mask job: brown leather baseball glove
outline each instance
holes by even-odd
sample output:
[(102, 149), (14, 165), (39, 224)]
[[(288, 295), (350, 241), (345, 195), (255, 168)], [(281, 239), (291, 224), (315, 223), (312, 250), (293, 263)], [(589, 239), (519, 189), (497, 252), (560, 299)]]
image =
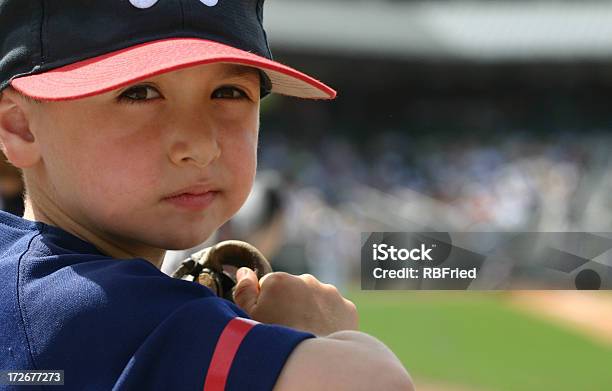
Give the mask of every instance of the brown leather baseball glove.
[(242, 267), (250, 267), (260, 278), (273, 271), (267, 259), (253, 246), (245, 242), (234, 240), (220, 242), (213, 246), (206, 248), (191, 255), (188, 259), (184, 260), (171, 277), (197, 282), (209, 288), (220, 297), (233, 301), (233, 289), (236, 283), (235, 272)]

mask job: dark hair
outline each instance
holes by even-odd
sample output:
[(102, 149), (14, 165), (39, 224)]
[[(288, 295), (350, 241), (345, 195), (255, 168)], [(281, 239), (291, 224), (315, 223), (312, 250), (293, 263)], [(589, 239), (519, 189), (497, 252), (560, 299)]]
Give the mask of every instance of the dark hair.
[(258, 70), (260, 75), (260, 98), (264, 98), (271, 93), (272, 85), (271, 81), (267, 74), (264, 72), (260, 70)]
[(25, 95), (22, 93), (14, 89), (13, 90), (15, 91), (25, 100), (30, 103), (38, 104), (43, 102), (43, 100), (41, 100)]
[(19, 91), (10, 86), (7, 86), (4, 90), (0, 91), (0, 98), (4, 92), (5, 91), (10, 89), (12, 91), (28, 102), (33, 103), (41, 103), (44, 101), (25, 95)]

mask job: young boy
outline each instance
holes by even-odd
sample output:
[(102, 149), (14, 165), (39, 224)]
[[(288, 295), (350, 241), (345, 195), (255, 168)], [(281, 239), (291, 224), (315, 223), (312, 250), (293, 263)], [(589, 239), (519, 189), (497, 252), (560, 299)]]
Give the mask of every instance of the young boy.
[[(185, 249), (202, 242), (240, 208), (250, 191), (256, 169), (260, 97), (271, 91), (304, 98), (332, 99), (335, 91), (298, 71), (272, 61), (262, 24), (261, 0), (0, 0), (0, 143), (9, 161), (23, 171), (26, 188), (24, 219), (0, 211), (0, 371), (63, 371), (65, 387), (76, 390), (373, 390), (412, 390), (410, 378), (394, 354), (376, 339), (357, 331), (356, 307), (333, 288), (309, 276), (272, 273), (258, 281), (252, 270), (239, 269), (234, 305), (195, 283), (171, 278), (158, 271), (166, 249)], [(4, 374), (0, 384), (20, 384), (30, 376)]]

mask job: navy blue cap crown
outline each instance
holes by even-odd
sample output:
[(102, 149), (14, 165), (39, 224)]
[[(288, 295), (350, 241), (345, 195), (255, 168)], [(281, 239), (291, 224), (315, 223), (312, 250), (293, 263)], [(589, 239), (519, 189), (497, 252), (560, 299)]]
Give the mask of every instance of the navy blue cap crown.
[(253, 53), (272, 60), (263, 25), (263, 0), (0, 0), (0, 90), (5, 89), (13, 78), (43, 72), (69, 64), (142, 43), (165, 38), (190, 37), (211, 40)]

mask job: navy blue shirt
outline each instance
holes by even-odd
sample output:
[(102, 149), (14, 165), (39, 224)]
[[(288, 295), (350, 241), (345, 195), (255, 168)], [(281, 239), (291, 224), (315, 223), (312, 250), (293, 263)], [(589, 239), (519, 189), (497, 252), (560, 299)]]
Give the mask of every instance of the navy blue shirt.
[[(144, 259), (117, 260), (103, 254), (92, 245), (58, 228), (39, 222), (32, 222), (0, 211), (0, 370), (64, 370), (65, 388), (77, 390), (202, 390), (210, 363), (219, 337), (227, 324), (236, 317), (248, 318), (247, 314), (231, 302), (218, 298), (207, 288), (195, 283), (171, 278)], [(271, 390), (287, 358), (298, 343), (314, 335), (281, 326), (257, 324), (244, 337), (231, 364), (225, 390)]]

